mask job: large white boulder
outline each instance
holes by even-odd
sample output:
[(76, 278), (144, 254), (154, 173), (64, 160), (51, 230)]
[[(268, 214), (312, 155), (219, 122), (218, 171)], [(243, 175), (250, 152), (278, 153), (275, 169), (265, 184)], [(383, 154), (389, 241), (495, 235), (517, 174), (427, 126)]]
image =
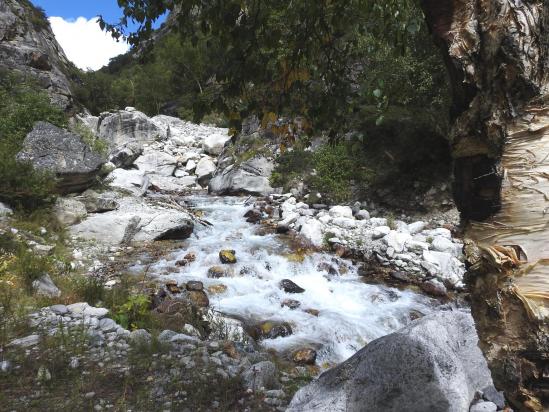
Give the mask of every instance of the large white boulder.
[(347, 206), (334, 206), (328, 210), (331, 217), (336, 218), (344, 217), (345, 218), (353, 218), (353, 213), (351, 207)]
[(317, 379), (298, 391), (289, 405), (288, 412), (320, 411), (343, 412), (373, 411), (394, 412), (413, 412), (436, 411), (459, 412), (468, 410), (478, 391), (493, 387), (490, 371), (478, 345), (478, 339), (473, 319), (469, 313), (461, 311), (449, 311), (427, 316), (394, 333), (373, 341), (345, 362), (325, 372)]
[(222, 151), (226, 142), (232, 138), (228, 134), (226, 135), (219, 133), (213, 133), (206, 137), (203, 142), (203, 148), (206, 153), (216, 156), (220, 154)]
[(118, 147), (130, 142), (134, 142), (142, 145), (146, 143), (150, 143), (156, 140), (166, 139), (167, 135), (166, 130), (158, 126), (147, 116), (143, 113), (131, 108), (127, 108), (128, 110), (122, 110), (110, 113), (102, 113), (99, 118), (98, 132), (100, 137), (106, 141), (111, 149)]
[(412, 239), (412, 236), (408, 233), (404, 233), (398, 232), (392, 229), (383, 239), (384, 243), (389, 247), (393, 248), (396, 253), (402, 253), (406, 248), (406, 243)]
[(177, 160), (175, 157), (163, 152), (155, 150), (148, 150), (135, 161), (135, 165), (142, 171), (146, 173), (151, 173), (163, 176), (173, 176), (177, 164)]
[(322, 230), (323, 226), (317, 219), (311, 218), (306, 221), (301, 227), (300, 234), (311, 242), (314, 246), (319, 247), (323, 246), (323, 234)]
[(450, 253), (433, 251), (424, 251), (421, 266), (428, 271), (431, 275), (436, 277), (453, 285), (460, 285), (465, 271), (464, 265)]
[(203, 157), (197, 164), (195, 169), (195, 173), (198, 179), (199, 184), (202, 186), (206, 186), (211, 178), (216, 169), (216, 165), (210, 157)]

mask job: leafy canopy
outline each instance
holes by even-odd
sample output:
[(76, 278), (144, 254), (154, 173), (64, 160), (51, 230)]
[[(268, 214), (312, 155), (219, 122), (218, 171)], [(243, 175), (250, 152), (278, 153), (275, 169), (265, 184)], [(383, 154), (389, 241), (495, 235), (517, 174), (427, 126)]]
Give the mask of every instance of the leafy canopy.
[[(110, 24), (100, 19), (101, 26), (117, 37), (126, 36), (132, 45), (142, 44), (152, 33), (153, 22), (168, 11), (172, 13), (167, 23), (195, 46), (213, 48), (218, 51), (215, 67), (211, 73), (221, 90), (209, 103), (216, 109), (227, 114), (235, 128), (239, 128), (242, 119), (251, 113), (302, 116), (312, 122), (317, 130), (329, 130), (333, 136), (344, 133), (350, 115), (367, 100), (373, 100), (381, 112), (387, 104), (382, 83), (374, 85), (366, 92), (360, 87), (362, 74), (366, 71), (370, 55), (383, 48), (406, 55), (414, 46), (414, 40), (424, 30), (423, 17), (414, 0), (356, 0), (342, 1), (326, 0), (278, 1), (256, 0), (118, 0), (124, 16), (118, 24)], [(140, 27), (134, 32), (127, 32), (127, 24), (131, 21), (137, 22)]]

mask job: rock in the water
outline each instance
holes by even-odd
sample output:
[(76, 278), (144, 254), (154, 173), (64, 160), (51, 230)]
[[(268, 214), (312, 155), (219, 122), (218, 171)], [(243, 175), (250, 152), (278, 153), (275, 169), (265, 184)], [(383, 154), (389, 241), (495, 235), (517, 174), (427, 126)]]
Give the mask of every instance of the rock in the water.
[(184, 240), (190, 237), (194, 229), (194, 225), (192, 221), (186, 219), (182, 224), (168, 229), (153, 239), (156, 241), (171, 240)]
[(317, 352), (313, 349), (309, 348), (305, 348), (296, 351), (292, 354), (291, 358), (293, 362), (299, 365), (314, 365), (316, 361), (317, 356)]
[(56, 216), (58, 221), (62, 224), (66, 226), (70, 226), (78, 223), (87, 216), (87, 210), (85, 204), (73, 198), (65, 198), (59, 197), (56, 201), (54, 208), (54, 212)]
[(80, 136), (46, 122), (37, 122), (32, 130), (23, 141), (23, 149), (17, 154), (17, 161), (31, 162), (35, 169), (54, 173), (58, 179), (56, 188), (63, 194), (82, 191), (94, 184), (102, 166), (105, 162), (104, 156), (94, 151), (83, 140)]
[(291, 327), (288, 323), (284, 322), (272, 321), (266, 321), (254, 326), (250, 330), (250, 336), (257, 340), (270, 339), (274, 339), (278, 337), (283, 337), (292, 335), (293, 331)]
[(225, 276), (226, 274), (226, 272), (224, 268), (220, 266), (213, 266), (208, 269), (208, 277), (211, 278), (220, 278)]
[(297, 309), (301, 306), (301, 302), (291, 299), (285, 299), (285, 300), (281, 302), (281, 307), (287, 307), (292, 310)]
[(477, 391), (493, 383), (484, 357), (477, 345), (478, 341), (474, 323), (469, 313), (457, 311), (429, 315), (394, 333), (373, 341), (352, 357), (338, 366), (322, 374), (319, 378), (296, 393), (288, 409), (292, 412), (326, 410), (335, 412), (382, 411), (386, 412), (467, 411)]
[(208, 157), (203, 157), (198, 163), (195, 170), (195, 174), (197, 175), (198, 183), (202, 186), (207, 186), (213, 174), (216, 169), (216, 167), (212, 159)]
[(242, 377), (246, 388), (256, 391), (263, 389), (275, 389), (280, 387), (277, 377), (277, 370), (275, 364), (269, 361), (264, 361), (253, 365), (248, 370), (243, 373)]
[(202, 282), (198, 281), (190, 281), (186, 283), (186, 289), (189, 291), (202, 291), (204, 290), (204, 286)]
[(35, 280), (32, 284), (34, 289), (37, 294), (50, 297), (58, 297), (61, 295), (61, 291), (59, 289), (54, 283), (51, 278), (48, 274), (43, 274), (39, 279)]
[(237, 261), (234, 250), (220, 250), (219, 255), (220, 261), (224, 264), (235, 264)]
[(203, 148), (205, 152), (209, 154), (214, 156), (218, 156), (222, 151), (226, 142), (232, 138), (228, 135), (224, 135), (220, 133), (216, 133), (208, 136), (204, 139), (203, 144)]
[(289, 279), (284, 279), (280, 281), (280, 286), (284, 291), (288, 293), (292, 293), (296, 294), (297, 293), (302, 293), (306, 290), (302, 288), (296, 284), (296, 283)]
[(208, 189), (210, 193), (220, 195), (240, 195), (244, 194), (257, 195), (267, 195), (273, 192), (273, 188), (270, 186), (269, 179), (273, 170), (274, 166), (273, 162), (261, 157), (242, 162), (239, 166), (234, 164), (224, 168), (218, 168), (215, 173), (213, 178), (210, 180)]

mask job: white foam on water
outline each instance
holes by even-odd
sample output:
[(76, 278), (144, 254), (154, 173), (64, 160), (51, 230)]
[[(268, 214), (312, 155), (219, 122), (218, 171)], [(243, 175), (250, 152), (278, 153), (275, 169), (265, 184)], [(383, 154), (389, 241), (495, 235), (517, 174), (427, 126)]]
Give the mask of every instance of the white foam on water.
[[(348, 358), (370, 341), (399, 329), (411, 321), (410, 313), (413, 309), (426, 314), (434, 310), (435, 304), (431, 299), (415, 293), (362, 282), (351, 262), (345, 261), (350, 267), (347, 273), (339, 275), (330, 275), (317, 267), (320, 262), (332, 262), (332, 254), (317, 253), (308, 256), (301, 262), (292, 262), (286, 256), (294, 252), (281, 236), (275, 234), (257, 235), (258, 226), (247, 223), (243, 215), (251, 207), (244, 205), (244, 198), (221, 198), (205, 196), (186, 199), (205, 214), (202, 218), (213, 224), (212, 228), (195, 225), (195, 232), (182, 249), (166, 259), (157, 262), (149, 268), (149, 273), (163, 273), (160, 277), (178, 281), (201, 280), (205, 286), (224, 284), (228, 291), (218, 295), (210, 295), (211, 306), (222, 313), (251, 323), (269, 320), (288, 322), (293, 330), (293, 335), (261, 341), (264, 346), (282, 352), (309, 346), (315, 347), (319, 353), (318, 362), (338, 363)], [(233, 265), (221, 265), (233, 273), (229, 278), (209, 279), (207, 273), (211, 266), (220, 265), (219, 252), (222, 248), (236, 250), (237, 263)], [(306, 290), (300, 294), (289, 294), (280, 289), (279, 282), (283, 279), (290, 279)], [(191, 251), (196, 253), (196, 261), (174, 272), (175, 262)], [(280, 305), (286, 298), (301, 301), (301, 307), (293, 310)], [(318, 317), (307, 313), (305, 309), (315, 309), (319, 311)]]

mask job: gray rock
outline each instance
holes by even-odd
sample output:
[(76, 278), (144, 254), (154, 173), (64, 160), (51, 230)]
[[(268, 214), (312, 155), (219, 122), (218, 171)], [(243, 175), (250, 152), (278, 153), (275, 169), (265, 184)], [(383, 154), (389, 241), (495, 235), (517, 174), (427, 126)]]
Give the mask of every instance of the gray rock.
[(169, 342), (176, 343), (197, 343), (201, 340), (195, 337), (184, 334), (179, 334), (173, 335)]
[(231, 137), (227, 134), (215, 133), (205, 137), (202, 146), (205, 152), (211, 155), (217, 156), (217, 155), (221, 154), (226, 142), (230, 140)]
[(440, 313), (424, 317), (397, 332), (373, 341), (347, 361), (324, 373), (315, 381), (298, 391), (291, 402), (288, 412), (327, 410), (335, 412), (374, 411), (422, 412), (427, 411), (452, 411), (459, 412), (468, 410), (476, 392), (492, 384), (491, 376), (484, 358), (477, 345), (478, 341), (472, 317), (467, 312), (456, 311)]
[(18, 346), (24, 348), (26, 348), (34, 346), (38, 344), (40, 340), (40, 336), (35, 334), (21, 338), (17, 339), (11, 341), (9, 345), (12, 346)]
[(273, 162), (263, 157), (257, 157), (244, 162), (238, 166), (234, 164), (224, 168), (219, 166), (209, 184), (208, 188), (210, 193), (220, 195), (239, 195), (243, 194), (260, 195), (267, 195), (273, 192), (274, 189), (270, 186), (269, 180), (274, 166)]
[(151, 339), (151, 336), (149, 332), (143, 329), (139, 329), (131, 332), (129, 336), (130, 341), (134, 343), (141, 344), (146, 344), (150, 343)]
[(177, 335), (177, 333), (171, 330), (163, 330), (158, 336), (158, 341), (166, 343), (171, 341), (172, 338)]
[(112, 150), (109, 156), (109, 162), (113, 163), (117, 168), (127, 168), (133, 165), (136, 159), (140, 157), (143, 153), (143, 147), (139, 143), (133, 142), (129, 142), (125, 144)]
[(499, 392), (494, 386), (490, 386), (488, 387), (487, 387), (482, 390), (483, 396), (483, 398), (491, 402), (495, 403), (499, 410), (500, 409), (504, 409), (506, 404), (505, 398), (503, 392)]
[(355, 218), (358, 220), (369, 220), (370, 218), (370, 213), (366, 210), (360, 210), (356, 213)]
[(113, 332), (117, 330), (118, 328), (118, 324), (113, 320), (109, 318), (104, 318), (100, 320), (98, 325), (101, 330), (105, 333)]
[(17, 154), (17, 161), (31, 162), (35, 169), (54, 173), (58, 179), (57, 188), (62, 194), (82, 191), (94, 184), (102, 166), (105, 162), (104, 156), (92, 150), (82, 139), (79, 135), (65, 130), (46, 122), (37, 122), (32, 130), (23, 141), (23, 149)]
[(58, 288), (54, 283), (51, 278), (48, 274), (44, 274), (37, 280), (33, 281), (32, 285), (34, 289), (37, 294), (49, 297), (58, 297), (61, 295), (61, 291)]
[(216, 169), (215, 165), (211, 158), (207, 157), (203, 157), (196, 165), (195, 173), (198, 179), (198, 183), (202, 186), (207, 186), (213, 174)]
[(277, 376), (277, 370), (275, 364), (269, 361), (263, 361), (253, 365), (247, 370), (242, 375), (245, 387), (254, 391), (265, 389), (278, 389), (280, 386)]
[(189, 215), (178, 210), (170, 209), (147, 203), (144, 199), (132, 197), (117, 198), (120, 207), (116, 210), (104, 213), (88, 215), (88, 217), (80, 223), (70, 227), (71, 235), (87, 240), (99, 241), (103, 244), (118, 244), (132, 242), (149, 242), (154, 240), (167, 239), (183, 240), (186, 236), (190, 236), (192, 223)]
[(68, 306), (62, 305), (54, 305), (49, 307), (49, 309), (55, 314), (60, 315), (64, 315), (68, 313), (69, 311), (67, 307)]
[(112, 151), (129, 143), (135, 144), (139, 147), (146, 143), (150, 143), (160, 139), (164, 139), (167, 137), (166, 130), (160, 127), (144, 114), (136, 110), (122, 110), (112, 113), (102, 113), (98, 120), (98, 135), (107, 142)]
[(468, 412), (495, 412), (498, 410), (497, 405), (492, 402), (481, 401), (471, 406), (471, 407)]
[(193, 231), (194, 227), (193, 222), (187, 219), (182, 222), (182, 224), (176, 226), (168, 229), (163, 232), (153, 239), (156, 241), (169, 240), (184, 240), (190, 237)]
[(173, 176), (177, 165), (177, 160), (175, 157), (163, 152), (155, 150), (148, 150), (134, 162), (139, 170), (148, 174), (152, 174), (167, 177)]
[(115, 210), (119, 208), (118, 202), (112, 198), (104, 194), (100, 194), (91, 190), (87, 190), (79, 199), (84, 205), (87, 212), (90, 213), (102, 213)]
[(69, 110), (73, 105), (69, 68), (72, 66), (55, 37), (45, 16), (42, 18), (37, 11), (29, 11), (28, 7), (32, 7), (25, 2), (15, 1), (1, 1), (0, 6), (0, 56), (0, 68), (12, 72), (20, 73), (35, 80), (48, 94), (53, 104), (65, 110)]
[(56, 216), (58, 221), (62, 224), (66, 226), (70, 226), (79, 223), (82, 219), (86, 217), (87, 213), (86, 206), (81, 202), (73, 198), (65, 198), (59, 197), (56, 201), (54, 208), (54, 212)]

